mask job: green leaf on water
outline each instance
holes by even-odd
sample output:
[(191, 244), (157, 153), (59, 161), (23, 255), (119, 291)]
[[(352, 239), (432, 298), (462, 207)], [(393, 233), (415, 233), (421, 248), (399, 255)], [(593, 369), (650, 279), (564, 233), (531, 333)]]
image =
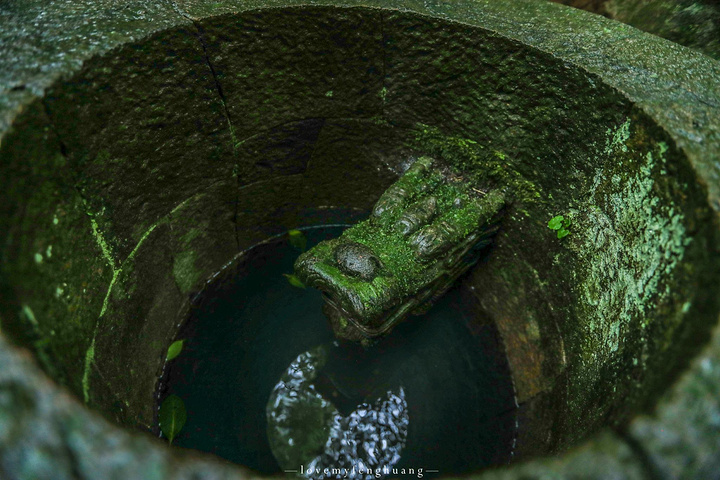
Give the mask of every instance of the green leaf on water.
[(561, 229), (557, 231), (557, 238), (559, 239), (563, 238), (568, 235), (569, 235), (570, 231), (564, 228), (561, 228)]
[(548, 223), (548, 227), (553, 230), (559, 230), (562, 228), (563, 224), (564, 217), (561, 215), (552, 218)]
[(168, 438), (170, 445), (182, 429), (186, 421), (187, 417), (186, 409), (183, 401), (177, 395), (171, 394), (162, 402), (159, 412), (159, 420), (161, 431)]
[(304, 234), (299, 230), (289, 230), (288, 232), (289, 240), (290, 244), (295, 248), (303, 252), (306, 250), (307, 244), (307, 240)]
[(166, 360), (167, 361), (173, 360), (175, 358), (180, 354), (183, 348), (185, 340), (178, 340), (173, 342), (168, 349)]
[(292, 274), (283, 274), (288, 280), (288, 281), (291, 285), (295, 287), (304, 289), (306, 287), (305, 286), (302, 282), (296, 275)]

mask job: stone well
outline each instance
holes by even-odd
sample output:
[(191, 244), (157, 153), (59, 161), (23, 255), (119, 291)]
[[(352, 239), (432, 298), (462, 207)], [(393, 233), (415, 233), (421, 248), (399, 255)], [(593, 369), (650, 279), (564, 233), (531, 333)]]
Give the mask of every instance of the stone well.
[[(720, 310), (720, 230), (720, 64), (708, 57), (603, 17), (542, 1), (285, 0), (244, 1), (87, 1), (75, 2), (9, 2), (0, 7), (0, 381), (0, 478), (246, 478), (255, 474), (212, 457), (170, 448), (146, 433), (157, 425), (154, 397), (165, 354), (189, 304), (209, 280), (254, 244), (289, 229), (363, 218), (379, 195), (399, 176), (414, 155), (440, 156), (459, 169), (488, 177), (513, 191), (513, 200), (487, 265), (470, 273), (478, 300), (501, 332), (519, 404), (516, 460), (559, 454), (608, 427), (613, 427), (570, 456), (517, 466), (492, 475), (508, 478), (540, 472), (571, 476), (582, 465), (642, 478), (678, 450), (655, 445), (664, 410), (680, 408), (673, 418), (693, 415), (683, 389), (703, 375), (718, 376), (718, 341), (708, 344)], [(702, 356), (660, 404), (658, 416), (629, 423), (637, 413), (648, 411), (702, 350)], [(556, 214), (572, 219), (569, 236), (560, 239), (546, 225)], [(715, 437), (698, 441), (711, 452)]]

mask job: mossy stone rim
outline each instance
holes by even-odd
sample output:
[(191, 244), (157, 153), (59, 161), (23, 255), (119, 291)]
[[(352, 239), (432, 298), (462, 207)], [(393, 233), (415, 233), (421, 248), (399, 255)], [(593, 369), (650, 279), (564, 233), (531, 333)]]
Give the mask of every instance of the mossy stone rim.
[[(709, 202), (717, 212), (720, 208), (720, 190), (718, 169), (720, 146), (719, 64), (699, 54), (617, 23), (561, 7), (526, 1), (440, 2), (387, 1), (348, 2), (313, 1), (309, 2), (179, 2), (175, 4), (152, 3), (163, 29), (181, 25), (189, 27), (191, 18), (201, 26), (205, 18), (255, 9), (311, 6), (366, 7), (404, 11), (478, 27), (545, 52), (566, 62), (569, 68), (576, 67), (596, 75), (599, 80), (620, 92), (662, 126), (694, 167), (699, 181), (707, 190)], [(152, 21), (138, 29), (139, 22), (116, 26), (117, 37), (97, 43), (88, 42), (72, 63), (44, 70), (40, 73), (32, 72), (12, 64), (2, 82), (0, 132), (5, 137), (17, 115), (29, 105), (60, 77), (67, 78), (86, 60), (124, 43), (139, 40), (153, 32)], [(23, 372), (54, 396), (61, 394), (37, 373), (13, 347), (2, 345), (3, 354), (8, 357), (8, 365), (22, 365)], [(113, 19), (103, 18), (100, 11), (87, 6), (87, 19), (97, 15), (98, 25), (113, 26)], [(79, 412), (85, 410), (72, 400), (60, 399), (57, 407)], [(98, 420), (92, 420), (109, 434), (125, 438), (126, 434)], [(60, 6), (51, 5), (43, 8), (52, 15), (62, 13)], [(247, 473), (238, 471), (225, 477), (246, 478)], [(619, 40), (633, 48), (617, 48)], [(40, 42), (39, 49), (48, 48), (49, 44)], [(691, 79), (684, 74), (689, 71), (695, 72)], [(168, 454), (163, 451), (156, 458), (165, 458)], [(650, 59), (644, 52), (653, 52)]]

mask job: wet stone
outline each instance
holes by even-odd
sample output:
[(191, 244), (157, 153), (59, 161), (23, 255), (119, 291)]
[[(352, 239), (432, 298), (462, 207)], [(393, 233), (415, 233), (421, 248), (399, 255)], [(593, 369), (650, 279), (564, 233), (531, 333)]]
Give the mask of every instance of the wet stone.
[(559, 457), (539, 459), (516, 465), (512, 468), (506, 468), (474, 476), (475, 480), (509, 480), (534, 479), (573, 480), (577, 479), (598, 480), (616, 479), (621, 480), (646, 480), (648, 477), (642, 461), (625, 442), (616, 435), (608, 431), (604, 431), (586, 444), (574, 449)]
[(671, 478), (697, 479), (714, 478), (720, 470), (720, 385), (720, 328), (715, 328), (711, 342), (693, 362), (672, 389), (663, 396), (653, 414), (640, 416), (631, 424), (629, 432), (638, 442), (650, 461), (655, 471), (663, 472)]
[[(416, 159), (402, 177), (382, 194), (374, 207), (372, 216), (347, 230), (339, 238), (324, 242), (299, 257), (295, 266), (297, 276), (307, 284), (328, 294), (327, 314), (338, 338), (355, 341), (368, 342), (387, 334), (411, 312), (425, 308), (441, 297), (457, 278), (477, 262), (484, 247), (490, 244), (501, 220), (506, 198), (502, 192), (495, 190), (483, 196), (474, 195), (471, 180), (459, 180), (442, 160), (424, 156)], [(467, 200), (461, 208), (453, 207), (459, 196)], [(358, 277), (365, 282), (353, 281)]]
[[(195, 16), (199, 26), (207, 27), (208, 55), (227, 94), (229, 116), (245, 138), (267, 128), (313, 116), (363, 117), (369, 122), (390, 122), (410, 130), (418, 123), (438, 125), (465, 138), (491, 139), (495, 148), (511, 150), (516, 156), (499, 170), (520, 172), (538, 185), (558, 184), (539, 209), (529, 209), (520, 229), (505, 231), (503, 240), (516, 247), (505, 252), (502, 261), (529, 250), (541, 260), (502, 270), (488, 285), (524, 285), (506, 293), (514, 299), (538, 286), (512, 277), (519, 272), (538, 280), (555, 316), (523, 317), (524, 312), (548, 313), (522, 300), (512, 309), (490, 313), (515, 313), (523, 329), (530, 320), (552, 319), (539, 327), (538, 356), (525, 355), (528, 364), (543, 366), (542, 372), (529, 369), (517, 373), (518, 397), (531, 400), (547, 393), (546, 384), (568, 393), (565, 377), (575, 386), (580, 364), (598, 350), (545, 348), (577, 338), (589, 338), (563, 310), (571, 286), (562, 275), (571, 267), (558, 256), (566, 244), (551, 244), (542, 237), (547, 210), (572, 201), (586, 183), (576, 179), (593, 178), (598, 153), (592, 145), (605, 145), (604, 131), (632, 114), (651, 127), (647, 135), (666, 141), (673, 155), (668, 163), (682, 171), (689, 224), (716, 231), (716, 211), (690, 219), (692, 209), (720, 208), (718, 179), (718, 67), (711, 59), (609, 20), (536, 2), (431, 2), (378, 0), (333, 2), (349, 6), (392, 7), (388, 15), (377, 9), (365, 17), (359, 7), (343, 17), (343, 28), (353, 32), (373, 31), (354, 44), (355, 34), (343, 35), (351, 49), (325, 34), (333, 25), (332, 5), (322, 15), (304, 16), (301, 9), (276, 9), (266, 16), (258, 10), (244, 16), (220, 15), (263, 6), (303, 5), (307, 1), (245, 1), (111, 2), (107, 1), (47, 2), (4, 2), (0, 16), (0, 43), (6, 67), (0, 74), (0, 123), (3, 163), (7, 157), (7, 129), (59, 78), (69, 80), (96, 55), (133, 42), (136, 46), (153, 33), (179, 25), (194, 36), (195, 28), (185, 14)], [(0, 476), (41, 478), (50, 472), (53, 478), (248, 478), (251, 472), (171, 452), (158, 443), (106, 423), (50, 383), (21, 352), (0, 339)], [(688, 455), (691, 474), (707, 477), (716, 445), (712, 443), (717, 379), (713, 366), (687, 384), (698, 393), (662, 405), (658, 418), (643, 419), (634, 432), (658, 464)], [(334, 205), (346, 198), (328, 188), (317, 194), (317, 185), (333, 187), (339, 176), (303, 183), (303, 170), (316, 168), (305, 157), (280, 158), (269, 166), (252, 163), (253, 168), (286, 174), (282, 181), (250, 186), (234, 202), (235, 219), (264, 219), (263, 230), (249, 226), (238, 238), (251, 243), (296, 221), (295, 205)], [(611, 434), (564, 458), (533, 462), (504, 477), (598, 478), (643, 476), (634, 456)], [(138, 196), (131, 205), (151, 208), (135, 226), (132, 206), (123, 222), (110, 217), (114, 208), (128, 208), (121, 198), (94, 205), (94, 214), (105, 210), (104, 231), (115, 231), (116, 261), (123, 260), (147, 227), (184, 199), (182, 195), (151, 206), (156, 196)], [(559, 409), (558, 427), (553, 429), (553, 446), (587, 434), (583, 385)], [(102, 277), (103, 291), (96, 284), (86, 293), (101, 302), (111, 273), (100, 253), (87, 261), (104, 267), (73, 275), (78, 286), (86, 278)], [(658, 435), (655, 426), (681, 432), (674, 418), (687, 418), (687, 408), (695, 408), (707, 418), (688, 421), (688, 430), (670, 439)], [(207, 133), (230, 134), (212, 81), (208, 82), (216, 107)], [(163, 170), (163, 175), (178, 176), (187, 171), (193, 181), (173, 184), (178, 191), (208, 183), (188, 162), (187, 168)], [(652, 339), (667, 339), (669, 354), (682, 356), (686, 350), (675, 344), (678, 337), (670, 329), (650, 331)], [(306, 58), (321, 59), (332, 50), (331, 68), (302, 76)], [(683, 323), (718, 320), (710, 301), (683, 319)], [(265, 215), (264, 192), (281, 187), (286, 202)], [(603, 388), (596, 416), (624, 408)], [(83, 190), (92, 194), (104, 188), (103, 166), (121, 158), (115, 155), (97, 165), (98, 177)], [(683, 267), (696, 271), (714, 269), (713, 259), (699, 254)], [(327, 88), (337, 79), (328, 71), (365, 72), (339, 88)], [(687, 287), (704, 291), (717, 278), (709, 274), (688, 278)], [(603, 369), (586, 376), (611, 387), (625, 384)], [(716, 252), (717, 244), (699, 234), (693, 240), (699, 251)], [(309, 25), (313, 30), (304, 42), (292, 42), (294, 32)], [(82, 244), (97, 246), (91, 229), (84, 228)], [(694, 457), (676, 441), (679, 436), (698, 449)], [(78, 320), (70, 314), (58, 315), (58, 326)], [(483, 305), (493, 305), (492, 295), (505, 290), (489, 288)], [(281, 68), (259, 71), (272, 57)], [(230, 138), (221, 142), (232, 167)], [(18, 240), (30, 244), (42, 237), (29, 233)], [(25, 293), (36, 303), (43, 295), (30, 288)], [(561, 350), (563, 363), (544, 368)], [(199, 44), (194, 43), (200, 65), (207, 66)], [(169, 184), (156, 176), (158, 183), (144, 184), (147, 190)], [(138, 319), (147, 318), (147, 307), (134, 310)], [(304, 137), (300, 143), (309, 151), (314, 137)], [(126, 145), (143, 132), (126, 132)], [(170, 88), (193, 78), (171, 78)], [(7, 245), (6, 228), (0, 228), (0, 244)], [(303, 57), (303, 48), (282, 45), (309, 45), (310, 55)], [(1, 188), (3, 204), (15, 201)], [(56, 263), (61, 256), (56, 244), (51, 260)], [(546, 335), (545, 329), (558, 326), (563, 331)], [(207, 158), (202, 148), (190, 160)], [(370, 208), (369, 194), (357, 206)], [(629, 345), (617, 359), (629, 358)], [(647, 373), (641, 364), (631, 375)], [(480, 111), (492, 122), (477, 121)], [(77, 347), (89, 343), (84, 333)], [(18, 221), (3, 217), (3, 226)], [(661, 320), (676, 314), (662, 311)], [(161, 85), (149, 94), (163, 94)], [(49, 266), (47, 258), (37, 268)]]
[(185, 456), (167, 449), (163, 444), (149, 437), (120, 429), (87, 409), (66, 393), (59, 391), (37, 367), (28, 353), (10, 345), (0, 336), (0, 453), (0, 478), (7, 479), (93, 480), (98, 478), (197, 479), (209, 480), (214, 479), (237, 480), (250, 478), (250, 472), (243, 468), (220, 463), (212, 459), (202, 459), (197, 456)]
[(381, 266), (381, 262), (368, 247), (356, 242), (340, 245), (335, 251), (335, 260), (342, 271), (351, 276), (360, 278), (366, 281), (371, 281), (377, 274)]

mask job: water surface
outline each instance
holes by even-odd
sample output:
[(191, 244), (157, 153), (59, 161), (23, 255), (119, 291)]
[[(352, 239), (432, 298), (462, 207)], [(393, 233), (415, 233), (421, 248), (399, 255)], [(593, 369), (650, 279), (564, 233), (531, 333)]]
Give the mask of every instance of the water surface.
[[(470, 290), (460, 281), (426, 315), (410, 317), (381, 342), (368, 349), (336, 342), (321, 309), (323, 301), (318, 290), (293, 287), (283, 274), (292, 273), (293, 264), (299, 253), (284, 236), (250, 249), (238, 263), (222, 274), (197, 299), (177, 338), (187, 340), (182, 354), (167, 365), (160, 386), (160, 400), (173, 392), (185, 401), (188, 422), (173, 444), (212, 453), (266, 474), (292, 469), (277, 447), (271, 448), (268, 438), (268, 400), (277, 403), (278, 385), (297, 359), (308, 352), (322, 350), (325, 357), (308, 387), (324, 401), (329, 415), (335, 412), (335, 426), (322, 431), (321, 420), (307, 420), (287, 437), (302, 439), (303, 446), (289, 447), (291, 459), (300, 447), (323, 450), (321, 464), (348, 464), (348, 451), (339, 446), (346, 438), (359, 439), (359, 451), (363, 452), (359, 465), (367, 465), (369, 455), (376, 457), (376, 464), (412, 472), (415, 478), (421, 468), (424, 476), (457, 474), (508, 461), (514, 437), (515, 415), (513, 391), (501, 343), (493, 325), (485, 320)], [(309, 246), (342, 233), (341, 226), (304, 229)], [(367, 425), (378, 424), (384, 407), (390, 416), (396, 410), (396, 424), (370, 431)], [(397, 435), (384, 436), (382, 428), (398, 430)], [(295, 469), (306, 472), (307, 463)], [(376, 478), (356, 473), (356, 478)], [(371, 411), (361, 418), (357, 412)]]

